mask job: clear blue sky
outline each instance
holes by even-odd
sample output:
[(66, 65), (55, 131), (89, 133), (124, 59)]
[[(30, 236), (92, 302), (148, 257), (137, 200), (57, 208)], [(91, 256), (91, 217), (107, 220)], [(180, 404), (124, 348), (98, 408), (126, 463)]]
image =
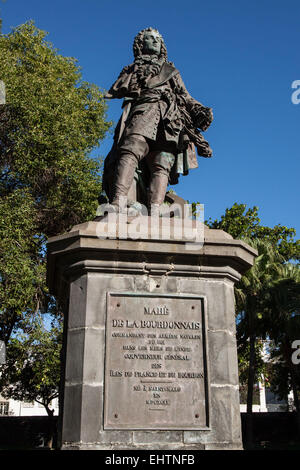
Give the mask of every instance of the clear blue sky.
[[(205, 135), (214, 151), (213, 159), (199, 158), (199, 168), (180, 180), (180, 184), (174, 187), (178, 195), (186, 199), (203, 203), (205, 207), (205, 218), (218, 218), (235, 202), (258, 206), (263, 225), (273, 226), (278, 223), (295, 228), (300, 237), (299, 207), (300, 145), (299, 138), (300, 106), (292, 103), (292, 82), (300, 79), (300, 59), (299, 55), (300, 35), (300, 0), (212, 0), (204, 2), (197, 0), (148, 0), (5, 0), (0, 0), (0, 9), (3, 20), (3, 33), (32, 18), (38, 27), (49, 32), (48, 38), (63, 55), (76, 57), (81, 65), (84, 79), (106, 89), (114, 82), (123, 66), (133, 61), (132, 42), (137, 31), (149, 26), (157, 28), (165, 39), (169, 58), (178, 68), (191, 95), (214, 110), (215, 121)], [(121, 112), (121, 100), (109, 101), (108, 117), (116, 122)], [(97, 152), (104, 156), (108, 153), (113, 139), (110, 134)]]

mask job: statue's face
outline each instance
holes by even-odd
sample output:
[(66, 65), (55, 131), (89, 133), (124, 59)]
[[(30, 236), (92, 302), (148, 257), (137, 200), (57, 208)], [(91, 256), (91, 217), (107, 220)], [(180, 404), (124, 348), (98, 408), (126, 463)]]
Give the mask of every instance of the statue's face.
[(143, 40), (143, 53), (148, 54), (155, 54), (159, 55), (160, 54), (161, 46), (161, 39), (158, 33), (154, 31), (147, 31), (144, 33)]

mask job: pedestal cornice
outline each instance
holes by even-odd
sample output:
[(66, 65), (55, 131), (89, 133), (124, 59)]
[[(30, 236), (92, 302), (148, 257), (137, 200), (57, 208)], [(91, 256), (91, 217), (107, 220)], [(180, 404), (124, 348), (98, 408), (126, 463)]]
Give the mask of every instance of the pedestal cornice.
[(241, 240), (236, 240), (222, 230), (216, 230), (203, 226), (204, 242), (202, 246), (189, 242), (189, 234), (180, 237), (172, 236), (166, 239), (161, 233), (151, 238), (145, 235), (138, 239), (122, 239), (120, 232), (116, 233), (115, 238), (104, 238), (107, 228), (103, 222), (91, 221), (74, 227), (67, 233), (48, 239), (48, 285), (52, 293), (58, 295), (60, 288), (56, 280), (62, 276), (65, 279), (83, 272), (105, 272), (113, 274), (139, 274), (195, 277), (226, 278), (233, 282), (238, 281), (243, 273), (247, 271), (253, 264), (256, 253), (254, 249)]

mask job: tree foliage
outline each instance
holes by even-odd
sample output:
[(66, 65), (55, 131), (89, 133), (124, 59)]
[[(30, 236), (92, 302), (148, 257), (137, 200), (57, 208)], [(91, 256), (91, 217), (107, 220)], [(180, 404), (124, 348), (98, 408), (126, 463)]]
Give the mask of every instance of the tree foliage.
[(90, 151), (98, 145), (111, 125), (106, 120), (106, 107), (102, 92), (97, 86), (83, 81), (76, 59), (62, 56), (46, 39), (47, 33), (37, 28), (32, 21), (18, 27), (6, 35), (0, 35), (0, 65), (1, 77), (6, 87), (6, 104), (0, 107), (0, 311), (0, 338), (7, 342), (14, 328), (20, 327), (20, 322), (24, 321), (23, 313), (29, 315), (46, 309), (48, 300), (45, 279), (45, 244), (47, 237), (64, 232), (73, 225), (94, 218), (98, 196), (101, 191), (100, 172), (100, 158), (90, 158)]
[(40, 318), (36, 317), (30, 326), (19, 332), (18, 336), (11, 338), (6, 353), (6, 364), (2, 367), (0, 379), (1, 394), (5, 397), (17, 400), (31, 402), (36, 401), (44, 406), (49, 416), (53, 416), (53, 411), (51, 408), (51, 401), (58, 397), (58, 387), (60, 376), (61, 329), (59, 324), (53, 325), (51, 329), (46, 329)]
[(5, 195), (19, 188), (28, 188), (35, 202), (36, 220), (40, 232), (51, 235), (64, 231), (72, 224), (91, 216), (95, 208), (100, 182), (98, 162), (88, 157), (89, 153), (103, 138), (110, 125), (105, 120), (105, 105), (102, 92), (95, 86), (82, 81), (80, 69), (75, 59), (61, 56), (45, 38), (47, 34), (37, 28), (30, 22), (17, 28), (11, 34), (0, 36), (0, 63), (1, 77), (6, 85), (6, 114), (0, 130), (1, 152), (1, 194)]
[(286, 261), (291, 260), (300, 261), (300, 240), (295, 240), (296, 232), (294, 228), (290, 228), (278, 224), (272, 228), (261, 224), (261, 220), (258, 214), (258, 207), (249, 208), (244, 204), (235, 203), (231, 208), (227, 208), (224, 215), (221, 216), (220, 220), (214, 220), (209, 219), (206, 223), (210, 228), (221, 229), (233, 236), (236, 239), (242, 239), (246, 238), (250, 241), (260, 239), (268, 242), (279, 251)]
[[(294, 393), (294, 401), (299, 417), (299, 432), (300, 430), (300, 410), (298, 397), (299, 385), (298, 375), (291, 361), (291, 338), (300, 331), (300, 318), (295, 314), (299, 312), (300, 298), (300, 280), (299, 276), (300, 240), (295, 240), (296, 232), (294, 228), (289, 228), (279, 224), (272, 228), (262, 225), (258, 213), (258, 207), (246, 208), (245, 204), (236, 204), (228, 208), (220, 220), (210, 220), (205, 223), (211, 228), (222, 229), (236, 238), (242, 239), (257, 249), (258, 254), (253, 266), (241, 279), (239, 283), (235, 286), (240, 382), (244, 387), (247, 383), (247, 412), (246, 443), (250, 448), (253, 443), (253, 432), (252, 409), (255, 384), (262, 374), (266, 376), (272, 389), (282, 398), (284, 389), (287, 393), (291, 388)], [(273, 351), (281, 359), (274, 364), (274, 372), (270, 375), (270, 366), (264, 365), (261, 346), (262, 340), (272, 338), (276, 347)], [(281, 377), (289, 377), (285, 387), (279, 379), (280, 374), (275, 372), (281, 371)]]
[(40, 239), (35, 236), (34, 201), (27, 189), (18, 189), (0, 199), (0, 310), (1, 314), (0, 327), (0, 338), (7, 343), (14, 328), (24, 323), (27, 313), (36, 311), (45, 300), (46, 289), (45, 282), (45, 264), (40, 253)]
[(270, 289), (266, 300), (269, 305), (268, 313), (269, 317), (268, 333), (271, 341), (271, 346), (272, 370), (270, 375), (271, 379), (271, 388), (280, 398), (287, 397), (288, 393), (292, 390), (294, 399), (294, 405), (298, 415), (299, 438), (300, 436), (300, 376), (299, 365), (293, 363), (293, 344), (294, 340), (299, 340), (300, 336), (300, 266), (288, 263), (281, 266), (281, 276), (273, 284)]

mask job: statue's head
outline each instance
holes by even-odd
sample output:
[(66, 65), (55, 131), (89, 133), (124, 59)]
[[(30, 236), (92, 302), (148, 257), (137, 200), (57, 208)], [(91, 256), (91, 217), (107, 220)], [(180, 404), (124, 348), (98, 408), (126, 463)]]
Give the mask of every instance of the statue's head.
[(165, 44), (163, 39), (160, 33), (156, 29), (149, 27), (139, 32), (134, 39), (133, 48), (134, 57), (136, 58), (143, 54), (155, 54), (162, 58), (167, 59), (167, 52)]

